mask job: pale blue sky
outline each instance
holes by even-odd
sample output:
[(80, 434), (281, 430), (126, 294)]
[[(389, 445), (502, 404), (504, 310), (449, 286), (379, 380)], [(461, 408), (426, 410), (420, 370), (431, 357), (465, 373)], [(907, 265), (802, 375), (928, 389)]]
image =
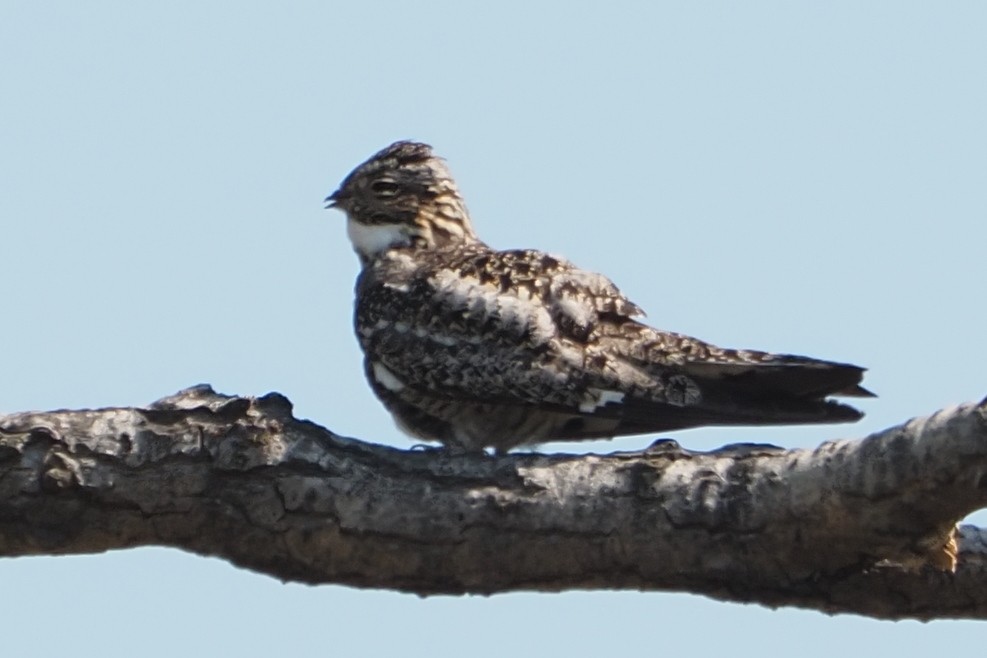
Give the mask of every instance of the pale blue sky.
[[(141, 404), (202, 381), (230, 394), (288, 394), (300, 415), (347, 435), (408, 446), (366, 387), (351, 326), (352, 284), (358, 269), (339, 213), (323, 211), (321, 201), (354, 165), (397, 138), (425, 140), (449, 160), (482, 236), (495, 247), (542, 247), (609, 275), (658, 325), (731, 346), (801, 353), (867, 365), (867, 385), (882, 397), (863, 403), (869, 416), (855, 426), (683, 432), (674, 438), (701, 450), (737, 440), (810, 447), (827, 438), (856, 437), (952, 403), (983, 398), (987, 190), (987, 4), (972, 2), (599, 3), (197, 2), (47, 2), (0, 0), (0, 299), (3, 305), (0, 410)], [(382, 592), (288, 585), (205, 558), (154, 548), (97, 556), (0, 560), (0, 619), (5, 655), (175, 656), (204, 650), (241, 655), (451, 655), (470, 642), (473, 656), (624, 653), (830, 656), (880, 645), (883, 655), (922, 656), (982, 647), (983, 630), (974, 622), (892, 623), (720, 603), (682, 594), (592, 593), (427, 599)], [(571, 449), (632, 449), (652, 441), (646, 437)]]

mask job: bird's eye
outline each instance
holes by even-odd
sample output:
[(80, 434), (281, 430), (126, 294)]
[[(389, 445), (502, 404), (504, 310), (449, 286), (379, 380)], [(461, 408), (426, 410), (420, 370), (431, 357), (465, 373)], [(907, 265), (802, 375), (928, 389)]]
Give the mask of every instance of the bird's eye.
[(376, 180), (371, 185), (371, 189), (378, 198), (390, 198), (396, 196), (399, 190), (399, 186), (394, 182), (386, 180)]

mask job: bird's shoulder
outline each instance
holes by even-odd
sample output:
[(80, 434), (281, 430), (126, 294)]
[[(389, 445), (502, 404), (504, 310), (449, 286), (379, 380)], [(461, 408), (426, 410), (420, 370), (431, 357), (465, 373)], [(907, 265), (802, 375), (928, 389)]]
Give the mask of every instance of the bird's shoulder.
[(599, 323), (644, 315), (643, 311), (623, 294), (611, 280), (600, 274), (579, 268), (565, 258), (534, 249), (495, 250), (481, 244), (454, 249), (412, 250), (395, 250), (379, 260), (361, 276), (363, 283), (357, 288), (366, 298), (377, 296), (392, 301), (396, 293), (404, 297), (406, 303), (417, 308), (441, 308), (453, 311), (477, 312), (495, 321), (500, 319), (515, 323), (518, 315), (532, 318), (542, 325), (549, 319), (561, 333), (580, 340), (587, 340)]

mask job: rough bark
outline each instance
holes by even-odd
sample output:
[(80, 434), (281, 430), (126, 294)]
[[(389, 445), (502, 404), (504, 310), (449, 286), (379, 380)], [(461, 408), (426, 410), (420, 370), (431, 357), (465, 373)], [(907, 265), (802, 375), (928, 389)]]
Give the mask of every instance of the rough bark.
[(881, 618), (987, 618), (987, 531), (968, 525), (954, 533), (956, 521), (987, 504), (987, 401), (954, 408), (854, 441), (830, 441), (813, 450), (785, 450), (769, 446), (735, 445), (704, 454), (685, 450), (672, 441), (659, 441), (643, 452), (584, 455), (512, 454), (500, 457), (456, 455), (437, 450), (404, 451), (345, 438), (292, 415), (290, 402), (276, 393), (258, 398), (228, 397), (201, 385), (147, 407), (0, 415), (0, 556), (85, 553), (143, 545), (166, 545), (217, 557), (286, 580), (394, 589), (422, 594), (492, 593), (515, 590), (619, 589), (688, 591), (727, 600), (855, 613)]

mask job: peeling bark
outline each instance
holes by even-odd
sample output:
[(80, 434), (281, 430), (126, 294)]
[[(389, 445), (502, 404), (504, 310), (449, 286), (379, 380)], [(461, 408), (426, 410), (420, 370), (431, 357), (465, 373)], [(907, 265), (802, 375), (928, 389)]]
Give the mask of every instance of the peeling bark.
[(987, 504), (987, 401), (953, 408), (855, 441), (830, 441), (813, 450), (785, 450), (769, 446), (737, 445), (706, 453), (689, 452), (672, 441), (658, 441), (645, 451), (594, 455), (457, 456), (438, 450), (404, 451), (345, 438), (292, 416), (290, 402), (276, 393), (258, 398), (228, 397), (201, 385), (139, 409), (127, 408), (0, 415), (0, 556), (85, 553), (144, 545), (166, 545), (217, 557), (286, 580), (394, 589), (422, 594), (492, 593), (516, 590), (620, 589), (688, 591), (726, 600), (854, 613), (881, 618), (987, 618), (987, 531), (969, 525), (955, 530), (957, 520)]

